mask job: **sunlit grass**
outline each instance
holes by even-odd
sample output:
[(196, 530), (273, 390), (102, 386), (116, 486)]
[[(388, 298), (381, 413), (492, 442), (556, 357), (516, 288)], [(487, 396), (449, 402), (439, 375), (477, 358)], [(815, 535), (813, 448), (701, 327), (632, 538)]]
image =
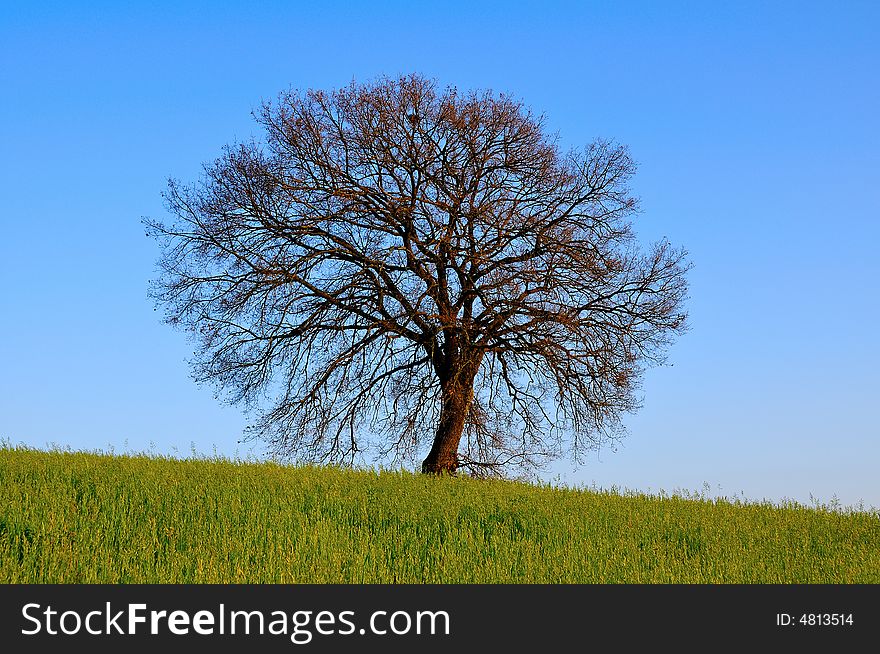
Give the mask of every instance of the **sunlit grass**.
[(71, 583), (499, 583), (880, 583), (880, 517), (877, 513), (677, 497), (662, 497), (543, 487), (511, 482), (429, 477), (400, 472), (372, 472), (212, 460), (187, 460), (45, 451), (0, 447), (0, 582)]

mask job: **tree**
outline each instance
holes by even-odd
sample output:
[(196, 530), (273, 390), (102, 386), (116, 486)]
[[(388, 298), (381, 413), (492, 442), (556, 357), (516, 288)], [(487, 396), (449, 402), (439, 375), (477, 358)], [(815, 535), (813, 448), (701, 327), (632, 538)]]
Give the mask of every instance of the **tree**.
[(166, 320), (199, 336), (193, 376), (216, 384), (228, 401), (262, 409), (250, 430), (267, 441), (275, 452), (310, 460), (351, 461), (371, 443), (377, 454), (409, 461), (431, 444), (421, 470), (435, 474), (464, 468), (479, 476), (536, 465), (569, 446), (576, 456), (619, 435), (621, 414), (636, 408), (638, 379), (646, 364), (660, 362), (671, 336), (685, 328), (686, 254), (664, 242), (640, 251), (630, 225), (638, 207), (626, 184), (636, 168), (626, 148), (602, 141), (566, 153), (544, 132), (543, 121), (510, 97), (486, 92), (463, 94), (414, 75), (335, 90), (284, 93), (257, 112), (266, 139), (226, 147), (198, 184), (186, 186), (171, 180), (165, 196), (172, 223), (147, 221), (148, 230), (162, 242), (161, 276), (150, 292), (167, 310)]

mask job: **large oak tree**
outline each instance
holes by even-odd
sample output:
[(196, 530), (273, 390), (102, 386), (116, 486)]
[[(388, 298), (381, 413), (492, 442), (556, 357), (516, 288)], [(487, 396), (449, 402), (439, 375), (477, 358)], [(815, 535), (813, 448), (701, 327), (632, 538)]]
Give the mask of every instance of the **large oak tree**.
[(532, 465), (568, 446), (577, 454), (617, 435), (622, 414), (637, 407), (637, 383), (646, 364), (659, 362), (671, 337), (684, 328), (685, 254), (664, 242), (640, 250), (630, 226), (638, 206), (627, 185), (635, 167), (626, 148), (602, 141), (566, 153), (530, 111), (511, 97), (485, 92), (463, 94), (414, 74), (331, 91), (289, 92), (264, 105), (256, 118), (265, 130), (264, 140), (228, 146), (196, 185), (170, 183), (165, 197), (172, 221), (147, 221), (150, 231), (163, 242), (162, 273), (152, 288), (172, 324), (184, 326), (199, 336), (194, 366), (196, 379), (215, 382), (229, 401), (259, 408), (253, 430), (279, 453), (310, 460), (347, 461), (372, 444), (379, 455), (408, 460), (425, 453), (423, 472), (451, 472), (463, 467), (478, 475), (503, 471), (508, 465)]

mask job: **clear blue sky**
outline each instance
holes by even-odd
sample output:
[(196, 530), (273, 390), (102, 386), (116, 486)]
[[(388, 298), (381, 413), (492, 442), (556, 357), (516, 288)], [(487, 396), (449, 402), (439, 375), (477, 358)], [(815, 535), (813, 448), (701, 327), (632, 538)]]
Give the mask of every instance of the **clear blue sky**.
[(140, 217), (164, 215), (160, 195), (168, 175), (191, 181), (224, 144), (258, 134), (249, 111), (287, 87), (329, 88), (385, 74), (421, 72), (445, 84), (510, 92), (547, 117), (550, 126), (572, 147), (603, 136), (628, 144), (641, 167), (633, 185), (644, 209), (636, 228), (646, 240), (666, 236), (692, 253), (691, 329), (670, 351), (671, 366), (652, 370), (644, 379), (644, 409), (627, 420), (630, 434), (617, 451), (605, 450), (575, 471), (563, 463), (552, 471), (565, 481), (650, 491), (700, 488), (755, 499), (821, 499), (880, 506), (877, 337), (880, 222), (880, 13), (876, 2), (662, 3), (651, 2), (487, 3), (473, 1), (440, 3), (357, 3), (3, 3), (0, 9), (0, 218), (0, 437), (30, 445), (156, 451), (259, 455), (261, 448), (237, 443), (246, 419), (189, 380), (187, 337), (162, 324), (145, 292), (158, 252), (141, 228)]

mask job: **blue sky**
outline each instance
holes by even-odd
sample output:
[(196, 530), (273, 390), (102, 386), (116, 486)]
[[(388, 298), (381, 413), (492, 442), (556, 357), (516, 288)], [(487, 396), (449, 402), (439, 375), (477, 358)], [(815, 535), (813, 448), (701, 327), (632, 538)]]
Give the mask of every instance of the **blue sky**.
[(0, 12), (0, 189), (3, 199), (0, 245), (0, 437), (34, 446), (144, 450), (260, 455), (260, 445), (238, 443), (246, 418), (191, 381), (185, 360), (192, 350), (184, 335), (162, 324), (145, 292), (159, 251), (141, 229), (142, 216), (163, 217), (160, 193), (169, 175), (191, 182), (226, 143), (259, 135), (249, 112), (285, 88), (330, 88), (384, 74), (419, 72), (460, 88), (489, 88), (514, 94), (545, 117), (564, 145), (579, 146), (599, 136), (627, 143), (641, 166), (633, 185), (644, 208), (635, 228), (646, 241), (664, 236), (691, 251), (691, 330), (670, 350), (670, 364), (645, 375), (643, 409), (626, 420), (630, 433), (617, 450), (603, 450), (576, 470), (563, 461), (547, 474), (567, 482), (648, 491), (711, 488), (711, 492), (757, 499), (819, 500), (880, 506), (880, 430), (876, 414), (880, 349), (877, 344), (880, 213), (880, 43), (876, 36), (880, 13), (875, 3), (656, 3), (652, 2), (496, 3), (471, 1), (435, 3), (223, 3), (4, 3)]

